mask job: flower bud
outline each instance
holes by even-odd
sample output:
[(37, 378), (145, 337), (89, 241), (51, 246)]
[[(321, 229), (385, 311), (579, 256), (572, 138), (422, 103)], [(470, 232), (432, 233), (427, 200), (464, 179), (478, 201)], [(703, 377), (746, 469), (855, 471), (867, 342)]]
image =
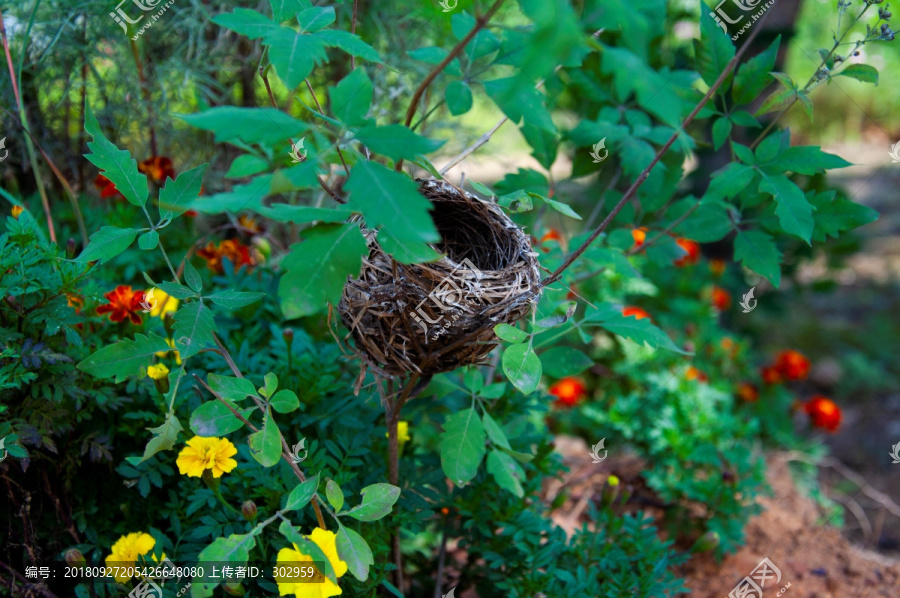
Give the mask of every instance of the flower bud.
[(291, 345), (294, 337), (294, 333), (292, 329), (288, 328), (284, 328), (282, 335), (284, 340), (287, 345)]
[(86, 565), (86, 560), (84, 556), (78, 549), (74, 548), (68, 548), (64, 553), (64, 558), (67, 564), (73, 567), (80, 567)]
[(257, 508), (254, 502), (249, 499), (242, 504), (241, 511), (245, 519), (251, 522), (255, 520), (257, 516)]
[(66, 244), (66, 254), (68, 259), (74, 259), (75, 255), (76, 247), (76, 243), (74, 238), (70, 238)]
[(721, 541), (718, 533), (713, 531), (709, 531), (698, 539), (691, 549), (691, 553), (695, 554), (709, 551), (717, 547)]

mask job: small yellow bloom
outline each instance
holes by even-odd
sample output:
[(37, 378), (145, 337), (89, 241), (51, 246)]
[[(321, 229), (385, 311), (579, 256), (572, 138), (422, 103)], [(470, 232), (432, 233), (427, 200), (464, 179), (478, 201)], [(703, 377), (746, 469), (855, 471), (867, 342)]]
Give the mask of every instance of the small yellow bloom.
[(610, 475), (607, 480), (607, 483), (611, 486), (617, 486), (620, 482), (619, 478), (618, 477), (614, 475)]
[[(398, 422), (397, 432), (398, 436), (398, 444), (401, 445), (409, 441), (411, 438), (408, 432), (409, 428), (409, 425), (407, 421), (402, 421), (402, 420)], [(389, 433), (386, 433), (385, 436), (389, 438)]]
[[(342, 590), (339, 586), (317, 571), (311, 582), (308, 578), (303, 578), (303, 582), (293, 582), (298, 577), (276, 577), (280, 596), (293, 595), (297, 598), (328, 598), (342, 594)], [(310, 536), (305, 536), (319, 547), (328, 559), (338, 579), (347, 572), (348, 566), (338, 555), (336, 545), (336, 535), (332, 532), (315, 527)], [(292, 548), (282, 548), (277, 555), (278, 564), (286, 567), (305, 566), (297, 563), (313, 562), (312, 557), (303, 554), (295, 544)]]
[(165, 358), (174, 353), (174, 357), (177, 365), (181, 365), (182, 361), (180, 357), (180, 352), (175, 349), (175, 343), (171, 338), (167, 338), (166, 342), (172, 349), (168, 351), (164, 351), (156, 352), (155, 355), (160, 358)]
[(237, 450), (227, 438), (204, 437), (196, 436), (187, 442), (187, 446), (181, 451), (176, 461), (180, 473), (189, 477), (202, 477), (204, 470), (211, 470), (214, 478), (218, 478), (231, 471), (237, 466), (237, 462), (231, 457), (237, 454)]
[(121, 537), (119, 540), (114, 543), (111, 549), (111, 554), (106, 557), (105, 562), (108, 567), (122, 567), (119, 570), (119, 575), (115, 577), (116, 581), (123, 584), (132, 578), (124, 574), (128, 567), (135, 565), (139, 557), (143, 556), (150, 552), (155, 545), (155, 539), (147, 533), (139, 532), (134, 532)]
[(145, 292), (145, 297), (149, 297), (151, 292), (156, 303), (150, 312), (150, 316), (164, 318), (167, 313), (175, 313), (179, 304), (179, 300), (169, 295), (157, 288), (152, 288)]
[(165, 378), (169, 373), (169, 369), (163, 364), (157, 364), (148, 367), (147, 374), (151, 379), (155, 380), (159, 380)]
[(12, 207), (11, 213), (13, 217), (17, 220), (22, 212), (24, 211), (24, 207), (16, 205)]

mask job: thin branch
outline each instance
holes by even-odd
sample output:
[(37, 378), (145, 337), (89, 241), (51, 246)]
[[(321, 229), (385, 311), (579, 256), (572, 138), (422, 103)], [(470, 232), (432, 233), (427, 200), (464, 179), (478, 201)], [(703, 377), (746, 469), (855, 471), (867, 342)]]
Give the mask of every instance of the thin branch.
[[(315, 92), (312, 87), (310, 82), (307, 77), (305, 80), (306, 85), (312, 96), (315, 103), (320, 114), (325, 114)], [(349, 176), (350, 172), (348, 166), (340, 149), (339, 144), (336, 143), (335, 148), (347, 175)], [(351, 54), (351, 62), (353, 58)], [(337, 141), (339, 142), (339, 138)]]
[[(729, 62), (709, 90), (664, 145), (660, 148), (651, 162), (641, 173), (611, 212), (580, 247), (570, 254), (559, 268), (541, 282), (541, 286), (545, 287), (557, 281), (565, 270), (574, 263), (609, 225), (622, 208), (635, 196), (637, 191), (648, 177), (651, 171), (677, 139), (680, 131), (684, 131), (721, 86), (729, 75), (735, 68), (755, 37), (763, 29), (758, 22), (741, 48)], [(772, 11), (767, 11), (759, 22), (764, 21)]]
[(504, 117), (490, 130), (486, 133), (477, 141), (472, 145), (467, 148), (461, 153), (445, 165), (439, 172), (439, 174), (444, 175), (447, 171), (455, 166), (488, 142), (496, 131), (509, 120), (508, 117)]
[(671, 223), (658, 234), (639, 246), (633, 248), (624, 253), (627, 256), (645, 251), (648, 247), (652, 246), (660, 239), (666, 236), (675, 228), (691, 215), (699, 206), (700, 202), (698, 201), (682, 215)]
[[(354, 0), (353, 3), (352, 19), (351, 28), (351, 33), (354, 34), (356, 33), (357, 22), (358, 16), (358, 0)], [(350, 57), (351, 71), (355, 69), (355, 57), (351, 53)]]

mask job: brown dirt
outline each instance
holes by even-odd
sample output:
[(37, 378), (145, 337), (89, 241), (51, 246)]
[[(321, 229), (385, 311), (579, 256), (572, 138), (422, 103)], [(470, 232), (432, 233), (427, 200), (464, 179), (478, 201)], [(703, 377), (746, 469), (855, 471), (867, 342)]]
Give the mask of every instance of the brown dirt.
[[(790, 587), (782, 594), (787, 598), (900, 598), (900, 561), (853, 545), (836, 529), (823, 520), (823, 513), (813, 500), (801, 494), (795, 486), (783, 456), (776, 453), (768, 458), (767, 479), (775, 496), (758, 498), (764, 512), (750, 520), (745, 530), (746, 545), (721, 563), (716, 562), (710, 553), (694, 556), (679, 572), (686, 580), (692, 598), (725, 598), (742, 579), (753, 571), (763, 558), (768, 558), (782, 573), (781, 582), (777, 586), (768, 585), (763, 598), (774, 598), (779, 589), (790, 583)], [(608, 476), (615, 473), (625, 485), (635, 489), (629, 504), (638, 503), (644, 510), (652, 513), (654, 500), (639, 480), (640, 460), (635, 457), (610, 458), (601, 464), (589, 466), (588, 447), (582, 440), (568, 437), (556, 437), (556, 450), (563, 454), (572, 473), (566, 483), (567, 502), (552, 514), (554, 521), (569, 533), (581, 525), (585, 508), (589, 500), (597, 500)], [(553, 481), (544, 489), (548, 502), (558, 493), (561, 481)], [(754, 592), (747, 598), (758, 598)]]

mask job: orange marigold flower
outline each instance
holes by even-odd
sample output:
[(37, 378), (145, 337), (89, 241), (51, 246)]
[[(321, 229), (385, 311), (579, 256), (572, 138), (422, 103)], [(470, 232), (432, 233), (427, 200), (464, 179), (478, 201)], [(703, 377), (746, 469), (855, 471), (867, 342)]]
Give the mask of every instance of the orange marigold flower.
[(561, 236), (559, 232), (555, 229), (550, 228), (548, 232), (541, 237), (540, 242), (542, 244), (548, 241), (554, 240), (559, 242), (561, 240)]
[(242, 215), (238, 217), (238, 223), (240, 227), (253, 234), (257, 234), (262, 232), (263, 230), (262, 226), (253, 218), (246, 215)]
[(561, 379), (550, 387), (549, 393), (557, 398), (556, 403), (568, 407), (574, 406), (587, 396), (587, 391), (585, 383), (576, 377), (567, 377)]
[(66, 294), (67, 300), (67, 305), (75, 310), (76, 314), (80, 314), (81, 310), (84, 306), (84, 302), (83, 298), (77, 295), (73, 294)]
[(206, 260), (208, 269), (219, 274), (223, 273), (222, 262), (223, 258), (229, 258), (236, 270), (245, 265), (249, 267), (253, 265), (253, 261), (248, 247), (235, 239), (231, 239), (220, 242), (218, 247), (210, 241), (205, 248), (197, 251), (197, 255)]
[(782, 383), (784, 380), (781, 373), (777, 367), (773, 366), (764, 366), (761, 371), (761, 376), (764, 382), (769, 385)]
[(842, 417), (842, 410), (830, 399), (820, 395), (815, 395), (809, 401), (804, 404), (804, 409), (809, 416), (813, 426), (822, 428), (830, 432), (836, 431), (840, 424)]
[(758, 400), (759, 396), (759, 390), (755, 385), (745, 382), (738, 385), (736, 395), (742, 400), (748, 402), (754, 402)]
[(137, 312), (142, 308), (141, 304), (144, 300), (144, 291), (133, 291), (130, 285), (119, 285), (116, 289), (105, 294), (104, 296), (109, 302), (96, 308), (97, 315), (109, 314), (109, 320), (113, 322), (121, 322), (128, 318), (133, 324), (140, 324), (142, 321), (141, 315)]
[(720, 346), (723, 350), (728, 351), (734, 351), (736, 348), (736, 344), (731, 337), (723, 337), (720, 341)]
[(175, 172), (171, 159), (164, 156), (153, 156), (138, 163), (138, 170), (149, 177), (155, 183), (159, 186), (162, 186), (167, 178), (175, 180)]
[(705, 373), (693, 366), (690, 366), (687, 370), (685, 376), (687, 380), (697, 380), (701, 382), (708, 382), (708, 377)]
[(646, 228), (641, 227), (641, 228), (632, 229), (631, 233), (633, 238), (634, 242), (632, 249), (642, 246), (646, 238)]
[(684, 238), (677, 238), (676, 242), (687, 254), (674, 262), (675, 265), (679, 267), (695, 264), (700, 260), (700, 245), (694, 241)]
[(727, 310), (731, 304), (731, 297), (729, 292), (721, 287), (715, 286), (712, 292), (712, 300), (713, 306), (721, 311)]
[(622, 315), (625, 317), (629, 317), (632, 316), (639, 320), (644, 318), (651, 319), (649, 313), (645, 310), (639, 307), (633, 306), (625, 306), (622, 311)]
[(24, 210), (23, 206), (15, 205), (12, 207), (11, 214), (14, 219), (18, 220), (20, 215)]
[(124, 199), (124, 196), (120, 193), (112, 182), (108, 178), (101, 174), (98, 174), (94, 180), (94, 184), (100, 191), (100, 198), (109, 198)]
[(806, 378), (810, 369), (810, 363), (809, 359), (799, 352), (794, 350), (787, 350), (779, 353), (776, 357), (774, 366), (786, 380), (802, 380)]
[(709, 267), (711, 272), (716, 276), (721, 276), (724, 272), (726, 268), (726, 261), (719, 259), (714, 259), (710, 261)]

